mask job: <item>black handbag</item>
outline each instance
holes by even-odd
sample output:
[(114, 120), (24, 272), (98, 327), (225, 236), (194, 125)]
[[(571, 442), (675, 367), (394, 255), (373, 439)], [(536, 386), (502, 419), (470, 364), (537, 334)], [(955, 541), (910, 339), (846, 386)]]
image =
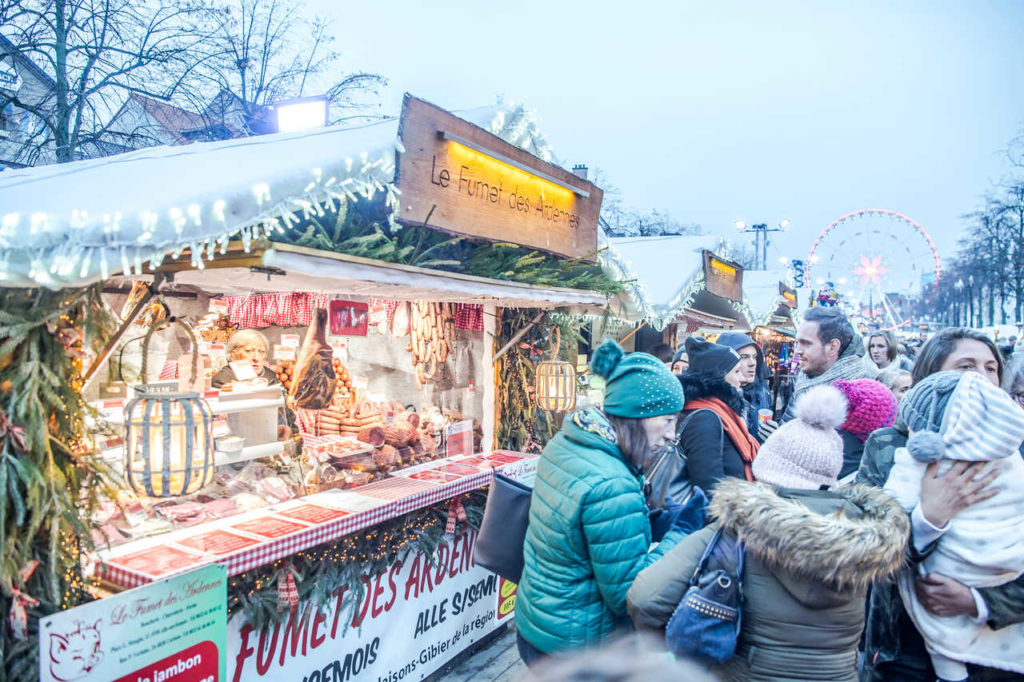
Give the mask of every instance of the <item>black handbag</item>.
[(687, 590), (666, 626), (666, 643), (675, 655), (713, 664), (720, 664), (729, 660), (734, 654), (741, 626), (742, 580), (744, 565), (744, 548), (732, 534), (725, 535), (719, 528), (705, 550), (691, 579)]
[(523, 549), (529, 517), (529, 512), (533, 489), (500, 473), (494, 472), (474, 550), (475, 563), (514, 583), (520, 582), (524, 564), (524, 553)]

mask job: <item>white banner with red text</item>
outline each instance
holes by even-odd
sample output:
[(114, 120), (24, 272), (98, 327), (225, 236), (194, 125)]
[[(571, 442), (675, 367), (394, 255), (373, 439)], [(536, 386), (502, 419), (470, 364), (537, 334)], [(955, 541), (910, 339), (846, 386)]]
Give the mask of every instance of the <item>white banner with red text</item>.
[(475, 530), (450, 539), (439, 547), (433, 565), (424, 554), (412, 553), (377, 576), (364, 578), (364, 595), (355, 609), (340, 606), (349, 600), (344, 587), (335, 591), (328, 606), (317, 610), (312, 602), (302, 602), (278, 624), (256, 631), (237, 616), (228, 623), (227, 646), (229, 682), (393, 682), (422, 680), (479, 639), (512, 618), (517, 586), (474, 564)]

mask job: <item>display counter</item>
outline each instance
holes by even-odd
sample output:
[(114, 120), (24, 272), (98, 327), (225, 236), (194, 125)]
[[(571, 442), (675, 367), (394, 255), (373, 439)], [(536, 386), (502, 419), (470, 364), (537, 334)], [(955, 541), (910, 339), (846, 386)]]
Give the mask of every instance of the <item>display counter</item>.
[(230, 577), (408, 513), (488, 485), (493, 470), (530, 483), (536, 470), (536, 455), (497, 451), (490, 454), (439, 460), (394, 473), (391, 477), (351, 490), (330, 490), (152, 537), (130, 542), (101, 552), (98, 573), (105, 581), (124, 587), (134, 587), (214, 563), (224, 564)]

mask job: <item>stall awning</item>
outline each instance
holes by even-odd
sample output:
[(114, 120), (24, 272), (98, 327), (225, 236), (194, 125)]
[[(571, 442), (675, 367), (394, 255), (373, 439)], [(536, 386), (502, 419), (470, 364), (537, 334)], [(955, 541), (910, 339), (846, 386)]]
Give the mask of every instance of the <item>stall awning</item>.
[(752, 324), (759, 326), (779, 327), (780, 326), (795, 327), (795, 310), (788, 305), (780, 292), (780, 283), (784, 283), (788, 278), (789, 274), (787, 270), (768, 270), (766, 271), (745, 271), (743, 292), (745, 302), (752, 312), (753, 317)]
[(164, 271), (175, 271), (174, 282), (179, 285), (188, 285), (225, 295), (236, 295), (254, 292), (280, 292), (303, 291), (410, 300), (440, 300), (468, 303), (495, 303), (502, 306), (541, 308), (564, 307), (603, 307), (608, 301), (606, 296), (590, 291), (553, 287), (545, 287), (478, 277), (380, 261), (283, 244), (272, 244), (264, 249), (255, 249), (250, 253), (232, 252), (214, 262), (215, 267), (198, 270), (185, 261), (180, 268), (172, 263), (166, 264)]
[(636, 319), (643, 320), (659, 329), (676, 320), (688, 309), (709, 314), (708, 320), (720, 318), (716, 328), (749, 329), (743, 305), (711, 293), (705, 289), (703, 251), (726, 255), (729, 247), (723, 237), (716, 235), (624, 238), (609, 238), (607, 253), (602, 264), (612, 277), (627, 283), (629, 314)]

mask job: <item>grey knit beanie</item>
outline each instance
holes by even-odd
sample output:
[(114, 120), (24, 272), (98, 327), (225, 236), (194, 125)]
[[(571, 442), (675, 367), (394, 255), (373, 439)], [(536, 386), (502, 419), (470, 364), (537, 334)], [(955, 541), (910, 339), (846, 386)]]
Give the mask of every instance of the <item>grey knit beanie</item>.
[(928, 376), (916, 384), (908, 391), (899, 405), (898, 418), (911, 432), (926, 431), (940, 432), (943, 418), (948, 404), (962, 376), (958, 371), (942, 371)]

